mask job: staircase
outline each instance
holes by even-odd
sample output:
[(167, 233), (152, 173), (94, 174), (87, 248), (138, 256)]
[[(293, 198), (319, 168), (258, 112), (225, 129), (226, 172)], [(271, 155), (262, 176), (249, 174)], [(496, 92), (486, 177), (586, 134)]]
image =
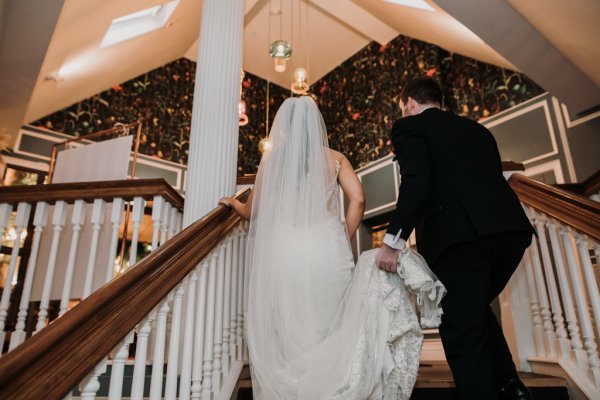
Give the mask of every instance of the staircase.
[[(419, 373), (416, 384), (411, 397), (412, 400), (459, 400), (454, 384), (450, 370), (445, 362), (436, 362), (434, 363), (422, 363), (419, 369)], [(569, 395), (566, 379), (549, 376), (527, 373), (521, 373), (520, 376), (523, 381), (532, 392), (534, 400), (569, 400)], [(246, 367), (242, 372), (236, 388), (237, 392), (233, 394), (232, 400), (252, 400), (252, 386), (249, 369)]]

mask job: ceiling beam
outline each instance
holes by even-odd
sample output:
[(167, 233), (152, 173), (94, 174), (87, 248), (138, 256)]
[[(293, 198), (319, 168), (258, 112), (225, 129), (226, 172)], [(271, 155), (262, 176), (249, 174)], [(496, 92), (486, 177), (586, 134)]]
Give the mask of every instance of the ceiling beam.
[(398, 32), (367, 11), (350, 0), (310, 0), (311, 3), (337, 20), (371, 40), (375, 41), (382, 45), (386, 44), (397, 36)]
[(600, 88), (555, 47), (519, 13), (503, 0), (480, 0), (474, 1), (436, 0), (436, 4), (442, 8), (464, 25), (520, 70), (578, 114), (583, 113), (600, 105)]

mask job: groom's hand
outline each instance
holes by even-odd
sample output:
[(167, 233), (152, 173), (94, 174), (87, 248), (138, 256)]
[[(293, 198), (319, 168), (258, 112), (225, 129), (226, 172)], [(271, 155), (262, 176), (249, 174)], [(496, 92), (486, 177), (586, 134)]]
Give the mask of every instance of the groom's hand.
[(386, 271), (395, 273), (397, 270), (397, 264), (400, 253), (400, 251), (392, 248), (385, 244), (382, 244), (376, 256), (376, 263), (379, 268)]

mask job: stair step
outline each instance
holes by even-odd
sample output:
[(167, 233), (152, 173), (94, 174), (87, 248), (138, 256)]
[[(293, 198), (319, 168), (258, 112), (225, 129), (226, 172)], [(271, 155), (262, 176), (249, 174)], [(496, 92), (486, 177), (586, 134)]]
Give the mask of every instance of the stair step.
[[(446, 363), (441, 362), (439, 363), (424, 363), (420, 365), (418, 378), (410, 400), (458, 400), (458, 394), (453, 381), (450, 369)], [(520, 377), (528, 388), (532, 391), (533, 400), (569, 400), (569, 396), (566, 382), (564, 379), (550, 376), (528, 373), (519, 373)], [(237, 400), (252, 400), (252, 385), (249, 370), (246, 366), (243, 371), (238, 384), (238, 391)]]

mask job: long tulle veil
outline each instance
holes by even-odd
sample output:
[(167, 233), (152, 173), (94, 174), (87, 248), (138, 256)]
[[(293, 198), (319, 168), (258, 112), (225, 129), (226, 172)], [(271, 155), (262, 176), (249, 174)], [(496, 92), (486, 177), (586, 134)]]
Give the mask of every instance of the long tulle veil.
[[(256, 178), (248, 246), (248, 259), (250, 272), (248, 321), (247, 331), (253, 375), (254, 390), (263, 394), (260, 398), (271, 399), (293, 398), (290, 393), (279, 393), (283, 386), (289, 391), (293, 383), (285, 381), (303, 374), (290, 361), (299, 359), (302, 353), (319, 341), (319, 327), (315, 325), (317, 316), (310, 311), (316, 306), (304, 297), (314, 289), (314, 275), (310, 271), (315, 265), (314, 254), (318, 253), (314, 243), (309, 240), (317, 225), (326, 220), (337, 217), (337, 201), (327, 201), (336, 182), (335, 165), (330, 156), (325, 124), (316, 104), (309, 96), (286, 99), (276, 114), (269, 138), (271, 146), (263, 155)], [(288, 370), (273, 371), (283, 364)]]

